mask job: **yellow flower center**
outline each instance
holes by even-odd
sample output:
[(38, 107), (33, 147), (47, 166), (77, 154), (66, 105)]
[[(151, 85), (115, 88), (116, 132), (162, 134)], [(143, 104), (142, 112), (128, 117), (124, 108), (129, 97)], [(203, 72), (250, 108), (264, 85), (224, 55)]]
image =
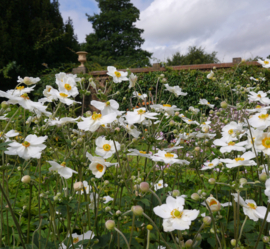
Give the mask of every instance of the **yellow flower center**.
[(146, 111), (142, 109), (141, 109), (136, 112), (140, 115), (141, 115), (145, 113)]
[(117, 77), (121, 77), (121, 73), (117, 71), (115, 71), (116, 78)]
[(95, 120), (101, 119), (102, 115), (102, 114), (95, 113), (92, 115), (92, 119)]
[(174, 209), (171, 211), (171, 214), (172, 218), (176, 218), (180, 219), (182, 217), (183, 213), (183, 212), (178, 211), (180, 210)]
[(110, 102), (108, 100), (106, 103), (106, 106), (110, 106)]
[(235, 158), (236, 163), (237, 162), (240, 161), (244, 161), (245, 159), (240, 157), (239, 158)]
[(189, 119), (188, 122), (192, 122), (193, 121)]
[(26, 87), (22, 86), (19, 86), (15, 88), (18, 90), (22, 90)]
[(258, 116), (260, 119), (267, 119), (269, 115), (267, 114), (262, 114)]
[(143, 94), (138, 93), (138, 96), (141, 96)]
[(213, 199), (209, 202), (209, 206), (216, 205), (217, 203), (217, 201)]
[(75, 238), (73, 238), (73, 244), (75, 244), (79, 242), (79, 238), (77, 237)]
[(207, 167), (210, 167), (215, 166), (213, 165), (215, 164), (211, 163), (207, 165), (209, 166)]
[(66, 162), (62, 162), (60, 165), (63, 167), (66, 167)]
[(227, 144), (230, 146), (234, 146), (235, 144), (235, 142), (232, 142), (232, 141)]
[(68, 95), (64, 93), (60, 93), (59, 95), (64, 98), (66, 98)]
[(256, 205), (252, 203), (248, 203), (247, 205), (252, 209), (256, 210)]
[(52, 88), (48, 88), (48, 92), (50, 92)]
[(28, 147), (30, 146), (30, 143), (26, 141), (25, 140), (22, 144), (23, 146), (27, 148)]
[(0, 132), (0, 138), (2, 136), (3, 132)]
[(64, 88), (69, 91), (72, 89), (71, 85), (67, 84), (66, 85), (65, 83)]
[(207, 104), (210, 104), (208, 101)]
[(233, 129), (230, 129), (228, 132), (228, 134), (232, 135), (234, 133)]
[(111, 150), (111, 146), (109, 144), (105, 144), (104, 143), (103, 148), (105, 151), (110, 151)]
[(104, 167), (102, 164), (97, 164), (96, 169), (100, 172), (102, 172)]
[(162, 186), (162, 184), (160, 183), (158, 183), (158, 186)]
[(258, 109), (261, 108), (261, 107), (262, 106), (258, 105), (254, 108)]
[(262, 141), (262, 145), (267, 148), (270, 148), (270, 137), (265, 137)]
[(165, 155), (165, 157), (171, 158), (175, 156), (171, 153), (167, 152)]
[(28, 95), (26, 94), (28, 93), (25, 93), (20, 96), (21, 97), (25, 99), (29, 99)]
[(257, 97), (261, 98), (261, 94), (258, 94)]
[(268, 65), (266, 64), (269, 64), (269, 61), (266, 61), (265, 59), (264, 64)]
[(144, 151), (138, 151), (142, 154), (146, 154), (146, 152)]
[(164, 107), (171, 107), (171, 105), (169, 104), (163, 104)]

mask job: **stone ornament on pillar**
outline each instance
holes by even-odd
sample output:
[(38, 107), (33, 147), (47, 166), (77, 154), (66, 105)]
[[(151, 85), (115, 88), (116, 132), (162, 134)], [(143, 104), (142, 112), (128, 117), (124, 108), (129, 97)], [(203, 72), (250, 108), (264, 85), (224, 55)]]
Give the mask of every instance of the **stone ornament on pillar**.
[(86, 73), (87, 70), (85, 66), (84, 65), (85, 62), (87, 61), (86, 56), (88, 53), (84, 51), (79, 51), (75, 53), (78, 54), (78, 61), (82, 64), (77, 68), (73, 68), (72, 73), (76, 74), (79, 73)]

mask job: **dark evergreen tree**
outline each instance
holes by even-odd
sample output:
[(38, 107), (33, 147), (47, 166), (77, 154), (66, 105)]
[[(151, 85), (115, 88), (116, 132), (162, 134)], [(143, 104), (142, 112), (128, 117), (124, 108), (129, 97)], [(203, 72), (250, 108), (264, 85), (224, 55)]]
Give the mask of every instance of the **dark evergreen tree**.
[(135, 27), (134, 23), (139, 19), (139, 10), (130, 3), (130, 0), (96, 0), (100, 9), (100, 14), (95, 14), (91, 16), (87, 14), (89, 20), (92, 24), (95, 32), (87, 35), (86, 42), (83, 46), (83, 50), (89, 52), (88, 57), (90, 61), (99, 58), (105, 59), (105, 64), (107, 59), (112, 60), (119, 64), (134, 67), (138, 66), (142, 67), (150, 64), (149, 58), (150, 58), (152, 54), (140, 48), (144, 41), (141, 37), (143, 30)]
[(59, 9), (59, 5), (58, 1), (42, 0), (1, 0), (0, 5), (0, 70), (12, 61), (16, 61), (16, 64), (20, 69), (21, 76), (35, 76), (39, 70), (44, 69), (42, 64), (45, 63), (52, 67), (58, 64), (68, 62), (76, 62), (77, 56), (72, 50), (79, 50), (79, 44), (73, 30), (72, 21), (69, 19), (64, 25)]
[(182, 65), (201, 64), (216, 63), (220, 62), (219, 61), (217, 57), (216, 58), (217, 52), (215, 52), (215, 51), (209, 54), (205, 52), (203, 48), (194, 46), (192, 47), (193, 46), (189, 47), (188, 52), (186, 55), (182, 55), (178, 52), (175, 53), (172, 57), (172, 59), (168, 58), (167, 61), (167, 66)]

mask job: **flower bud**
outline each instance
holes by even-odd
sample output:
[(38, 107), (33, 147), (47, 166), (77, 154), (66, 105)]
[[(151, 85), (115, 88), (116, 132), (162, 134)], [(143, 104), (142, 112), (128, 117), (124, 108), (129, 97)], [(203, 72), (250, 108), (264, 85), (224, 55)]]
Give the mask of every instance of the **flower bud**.
[(132, 206), (131, 211), (132, 209), (133, 214), (136, 216), (141, 216), (143, 213), (143, 208), (142, 207), (137, 205), (138, 206)]
[(8, 102), (4, 101), (1, 103), (1, 108), (5, 109), (8, 108), (9, 105)]
[(153, 226), (149, 224), (149, 225), (146, 226), (147, 230), (151, 230), (150, 231), (153, 229)]
[(29, 77), (24, 77), (23, 82), (24, 83), (27, 85), (31, 85), (32, 82), (31, 81)]
[(242, 186), (247, 183), (247, 179), (243, 178), (242, 177), (239, 181)]
[(185, 248), (191, 248), (193, 241), (190, 239), (186, 241), (185, 244)]
[(87, 118), (88, 117), (92, 116), (92, 112), (91, 111), (87, 111), (85, 114)]
[(120, 216), (122, 212), (119, 210), (117, 210), (116, 213), (117, 216)]
[(30, 183), (31, 179), (32, 178), (28, 175), (24, 175), (26, 176), (23, 176), (21, 180), (22, 182), (28, 184), (26, 183)]
[(105, 222), (105, 227), (109, 230), (113, 230), (115, 227), (115, 222), (113, 220), (109, 220)]
[(208, 181), (210, 185), (211, 183), (211, 185), (215, 184), (216, 180), (214, 178), (210, 178)]
[(200, 151), (200, 147), (195, 147), (195, 149), (194, 150), (198, 152)]
[(237, 240), (233, 239), (230, 241), (232, 246), (235, 246), (236, 245), (236, 241)]
[(140, 190), (143, 192), (148, 192), (150, 187), (148, 183), (146, 182), (141, 182), (140, 185)]
[(210, 225), (212, 220), (211, 217), (207, 216), (203, 218), (203, 223), (208, 226), (209, 225)]
[(267, 179), (267, 174), (264, 172), (259, 175), (259, 180), (265, 182)]
[(196, 238), (196, 241), (200, 241), (202, 238), (201, 234), (199, 233)]
[(269, 241), (269, 237), (268, 236), (264, 236), (263, 239), (262, 239), (264, 243), (268, 243)]
[(173, 126), (175, 123), (172, 119), (169, 123), (170, 126)]
[(180, 195), (180, 191), (178, 190), (173, 190), (172, 192), (172, 196), (175, 197), (181, 196)]
[(56, 201), (58, 200), (58, 196), (54, 196), (53, 198), (55, 202)]
[(106, 179), (104, 182), (104, 185), (108, 185), (109, 183), (108, 179), (107, 181)]
[(105, 209), (106, 213), (107, 212), (111, 211), (111, 207), (107, 206)]
[(199, 194), (195, 193), (194, 192), (191, 196), (191, 197), (193, 200), (198, 201), (200, 198)]
[(115, 129), (116, 132), (119, 132), (120, 130), (119, 126), (118, 128), (117, 126)]
[(164, 74), (160, 74), (160, 78), (164, 78), (165, 77)]
[(79, 191), (83, 189), (84, 186), (82, 182), (78, 182), (74, 183), (73, 187), (75, 191)]
[(219, 211), (221, 209), (221, 205), (218, 200), (211, 196), (207, 198), (206, 201), (211, 211)]

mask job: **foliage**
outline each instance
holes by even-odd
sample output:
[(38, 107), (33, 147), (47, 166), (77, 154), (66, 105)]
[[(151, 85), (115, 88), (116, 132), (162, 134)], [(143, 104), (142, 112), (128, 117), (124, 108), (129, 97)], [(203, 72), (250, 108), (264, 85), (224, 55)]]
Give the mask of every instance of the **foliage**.
[(172, 57), (172, 59), (168, 58), (167, 61), (167, 66), (182, 65), (201, 64), (218, 63), (219, 61), (217, 57), (216, 58), (217, 52), (207, 53), (206, 53), (202, 47), (190, 46), (188, 50), (188, 53), (184, 55), (181, 55), (180, 52), (176, 52)]
[[(89, 52), (88, 59), (91, 62), (96, 62), (106, 66), (118, 64), (125, 65), (129, 67), (143, 67), (150, 64), (149, 58), (152, 54), (140, 48), (144, 41), (141, 37), (143, 30), (135, 27), (134, 23), (139, 19), (139, 10), (128, 0), (121, 0), (117, 1), (111, 0), (96, 0), (100, 9), (100, 14), (88, 15), (88, 19), (92, 24), (95, 32), (87, 35), (85, 44), (82, 44), (82, 49)], [(113, 59), (114, 63), (112, 64), (111, 63)]]

